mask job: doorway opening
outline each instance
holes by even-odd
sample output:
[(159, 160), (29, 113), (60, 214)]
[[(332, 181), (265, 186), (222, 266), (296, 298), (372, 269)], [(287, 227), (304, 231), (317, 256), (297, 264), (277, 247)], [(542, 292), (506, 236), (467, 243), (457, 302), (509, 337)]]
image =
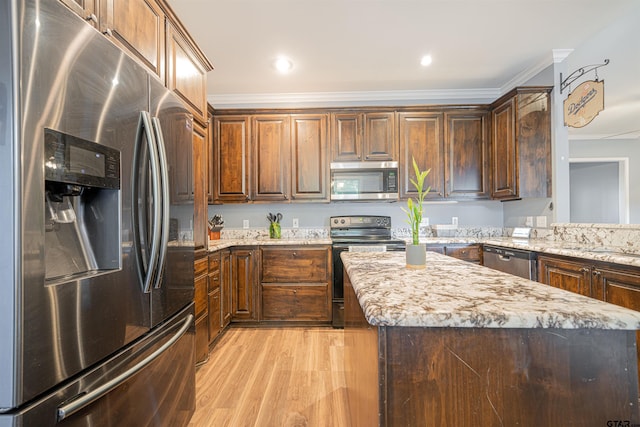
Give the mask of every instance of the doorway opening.
[(574, 158), (569, 160), (570, 172), (570, 222), (576, 223), (629, 224), (629, 195), (628, 158)]

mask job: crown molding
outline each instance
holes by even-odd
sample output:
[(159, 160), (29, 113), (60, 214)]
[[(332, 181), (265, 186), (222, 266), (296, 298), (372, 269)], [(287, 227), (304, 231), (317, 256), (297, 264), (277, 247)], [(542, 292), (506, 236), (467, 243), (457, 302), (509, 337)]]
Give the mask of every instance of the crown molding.
[(502, 95), (508, 92), (512, 89), (516, 87), (524, 85), (528, 81), (537, 75), (541, 72), (548, 67), (554, 63), (552, 57), (547, 57), (540, 61), (534, 66), (523, 71), (504, 84), (500, 89)]
[(280, 93), (254, 94), (232, 94), (210, 95), (206, 98), (215, 109), (238, 108), (291, 107), (329, 107), (371, 105), (383, 106), (384, 105), (437, 103), (442, 104), (469, 103), (491, 103), (502, 94), (499, 88), (488, 88), (486, 89), (417, 90), (413, 91), (380, 91), (334, 92)]

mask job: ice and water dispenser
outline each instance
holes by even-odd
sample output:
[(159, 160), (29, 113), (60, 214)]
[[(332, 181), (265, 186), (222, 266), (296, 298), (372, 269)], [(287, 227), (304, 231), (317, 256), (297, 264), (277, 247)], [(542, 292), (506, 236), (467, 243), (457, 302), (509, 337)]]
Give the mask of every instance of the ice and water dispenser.
[(50, 129), (45, 129), (45, 153), (44, 157), (45, 177), (45, 277), (48, 282), (69, 279), (76, 279), (106, 271), (120, 268), (120, 151)]

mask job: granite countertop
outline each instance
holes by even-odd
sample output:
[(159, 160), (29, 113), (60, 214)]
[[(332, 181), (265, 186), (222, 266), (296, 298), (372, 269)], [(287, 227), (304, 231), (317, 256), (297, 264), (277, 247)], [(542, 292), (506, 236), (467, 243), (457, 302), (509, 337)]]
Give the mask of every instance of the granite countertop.
[(213, 252), (222, 249), (234, 246), (264, 246), (287, 245), (331, 245), (332, 243), (331, 239), (327, 238), (306, 238), (284, 239), (272, 239), (268, 238), (242, 239), (230, 239), (210, 240), (208, 247), (209, 252)]
[(551, 241), (540, 239), (539, 240), (533, 239), (529, 240), (508, 238), (493, 238), (482, 239), (481, 243), (486, 244), (545, 253), (574, 257), (640, 267), (640, 254), (621, 247), (596, 246), (582, 245), (577, 243), (565, 242)]
[(435, 253), (427, 252), (427, 267), (423, 270), (414, 270), (405, 268), (405, 256), (403, 252), (372, 253), (342, 252), (341, 257), (366, 318), (370, 324), (380, 326), (432, 327), (523, 328), (552, 328), (571, 329), (584, 328), (633, 330), (640, 329), (640, 313), (597, 300)]

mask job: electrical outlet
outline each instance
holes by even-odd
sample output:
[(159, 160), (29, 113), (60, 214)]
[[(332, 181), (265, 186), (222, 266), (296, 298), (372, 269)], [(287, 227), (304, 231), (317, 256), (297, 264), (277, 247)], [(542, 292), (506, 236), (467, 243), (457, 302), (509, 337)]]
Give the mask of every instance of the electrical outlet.
[(299, 227), (299, 219), (297, 218), (293, 218), (292, 221), (292, 226), (294, 229)]
[(421, 222), (420, 225), (425, 226), (429, 226), (429, 217), (423, 217)]
[(458, 223), (458, 217), (454, 217), (456, 216), (452, 217), (452, 225), (456, 225), (457, 227)]
[(529, 227), (533, 227), (533, 216), (527, 216), (525, 221), (525, 225)]
[(249, 229), (249, 220), (245, 219), (244, 221), (243, 219), (243, 229)]
[(547, 226), (547, 217), (545, 216), (537, 216), (536, 219), (536, 226), (542, 228), (546, 228)]

